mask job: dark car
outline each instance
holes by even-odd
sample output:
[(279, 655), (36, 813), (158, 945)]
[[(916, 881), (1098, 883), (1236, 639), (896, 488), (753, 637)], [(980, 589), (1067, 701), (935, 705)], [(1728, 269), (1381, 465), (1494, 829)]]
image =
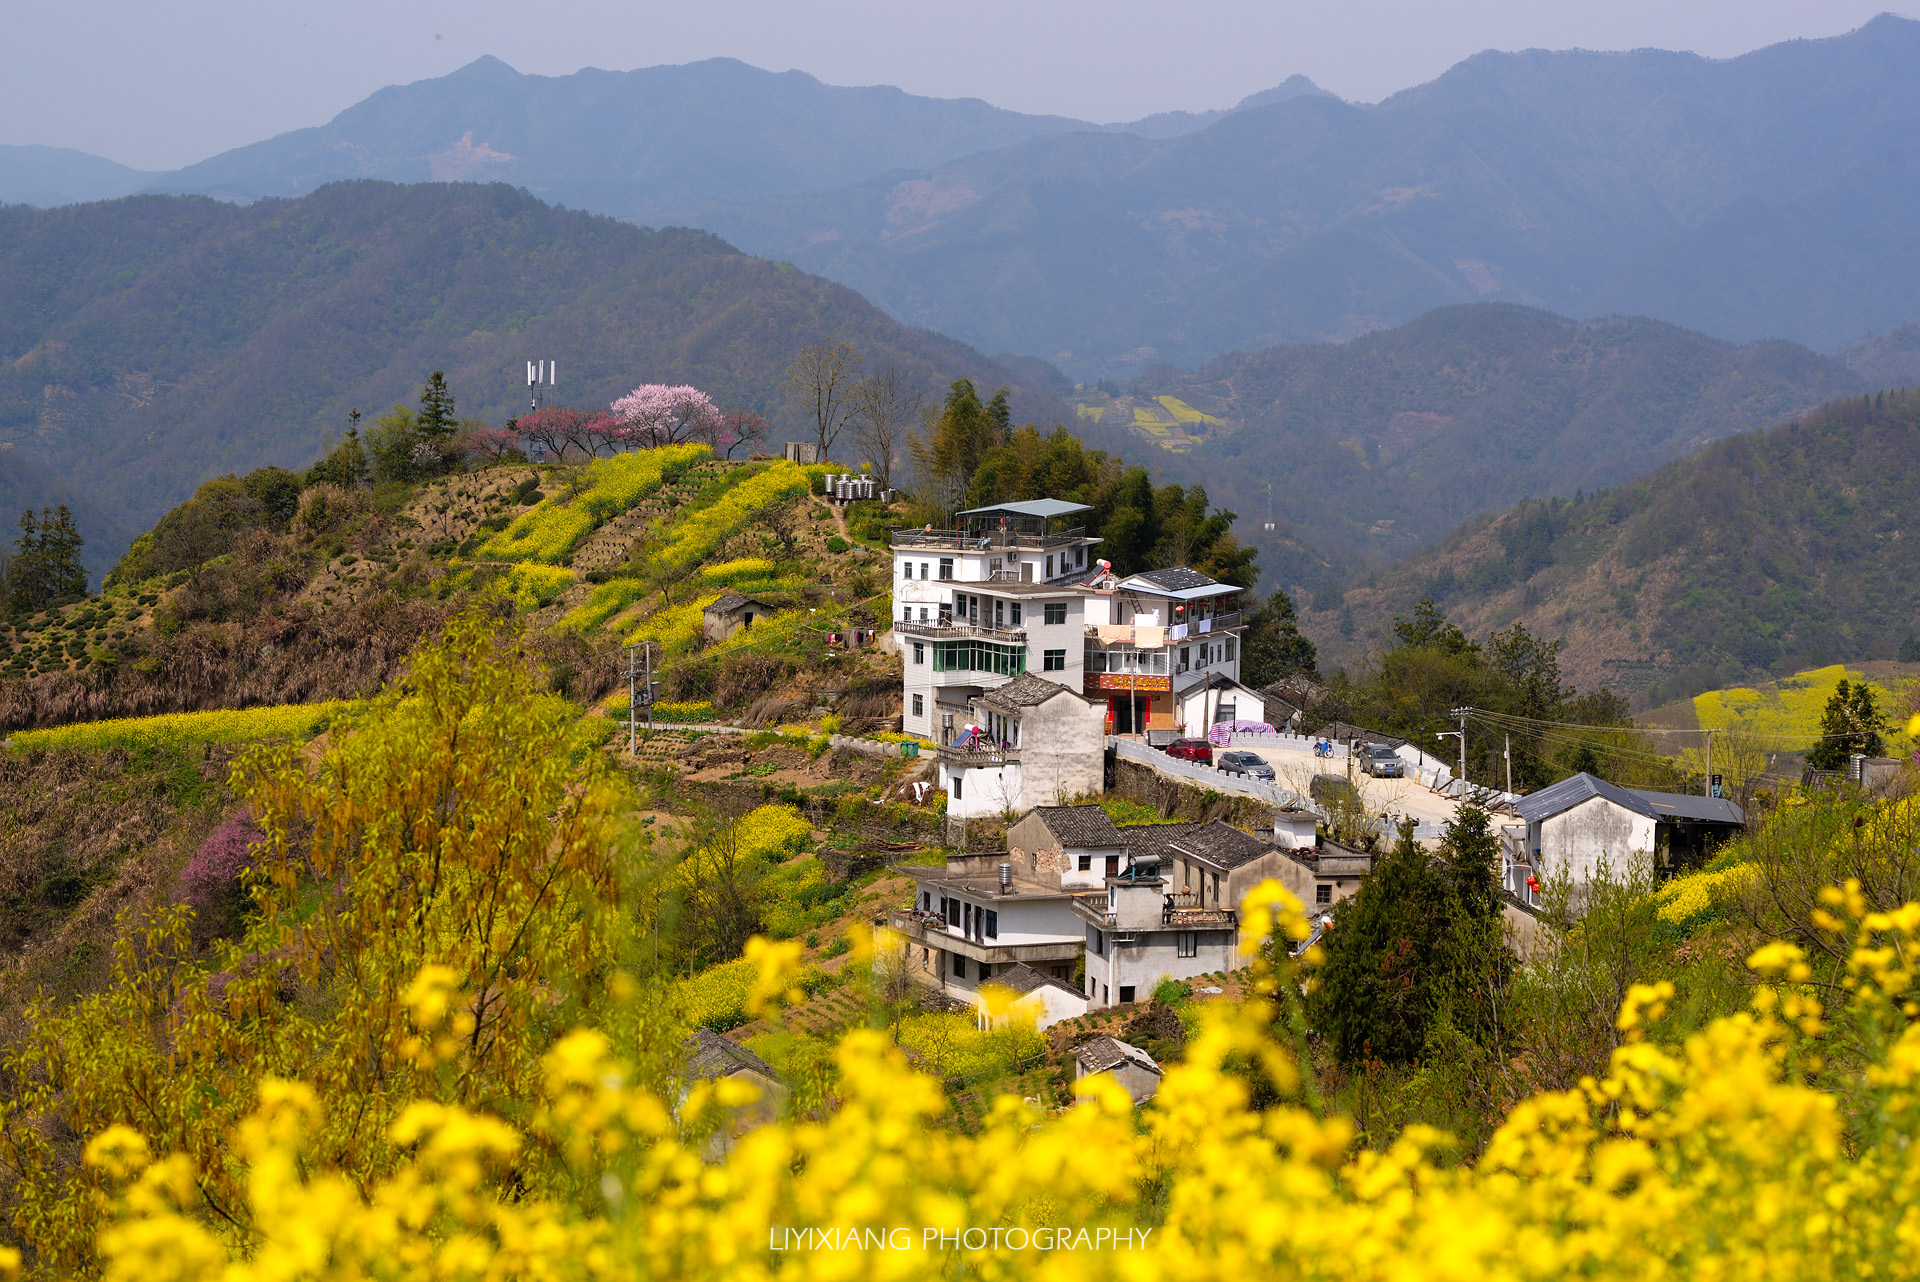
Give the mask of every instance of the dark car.
[(1312, 800), (1325, 808), (1332, 809), (1358, 801), (1357, 791), (1345, 777), (1328, 774), (1319, 774), (1311, 780), (1309, 789)]
[(1221, 754), (1215, 765), (1221, 771), (1270, 781), (1276, 777), (1273, 768), (1255, 753), (1243, 751), (1231, 751)]
[(1213, 762), (1213, 747), (1206, 739), (1177, 739), (1168, 745), (1165, 750), (1172, 757), (1209, 764)]
[(1404, 762), (1391, 747), (1377, 744), (1363, 746), (1360, 752), (1361, 767), (1369, 776), (1391, 778), (1404, 777)]

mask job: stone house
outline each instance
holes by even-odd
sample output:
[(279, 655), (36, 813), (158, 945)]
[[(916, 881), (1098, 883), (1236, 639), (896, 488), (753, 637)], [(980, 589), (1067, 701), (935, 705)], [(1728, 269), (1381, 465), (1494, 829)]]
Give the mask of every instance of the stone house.
[(752, 627), (756, 619), (764, 618), (774, 612), (766, 603), (730, 591), (703, 609), (703, 636), (710, 644), (724, 640), (740, 629)]
[(756, 1127), (779, 1118), (789, 1095), (789, 1087), (780, 1074), (748, 1048), (702, 1027), (687, 1038), (684, 1080), (688, 1086), (699, 1080), (733, 1079), (746, 1082), (759, 1089), (759, 1099), (736, 1112), (728, 1128), (710, 1139), (706, 1147), (710, 1158), (722, 1157), (739, 1136)]
[(1063, 685), (1026, 672), (1011, 681), (972, 697), (972, 724), (962, 730), (944, 726), (936, 749), (939, 787), (948, 794), (947, 815), (956, 820), (1020, 811), (1104, 790), (1104, 709), (1097, 703)]
[(1508, 853), (1508, 883), (1527, 865), (1540, 882), (1563, 872), (1576, 887), (1588, 882), (1603, 857), (1617, 872), (1636, 858), (1649, 858), (1656, 870), (1674, 871), (1703, 864), (1721, 842), (1743, 830), (1744, 816), (1739, 806), (1723, 799), (1625, 788), (1583, 772), (1517, 800), (1515, 807), (1526, 824), (1521, 851)]
[(1127, 1092), (1137, 1107), (1156, 1093), (1163, 1074), (1159, 1065), (1146, 1051), (1111, 1036), (1102, 1036), (1088, 1041), (1076, 1051), (1076, 1080), (1097, 1073), (1111, 1073)]
[(1122, 835), (1101, 806), (1087, 803), (1069, 806), (1038, 805), (1008, 829), (1006, 840), (1010, 857), (1017, 862), (1024, 861), (1030, 875), (1057, 881), (1063, 888), (1102, 891), (1108, 877), (1118, 876), (1126, 848)]
[(1322, 838), (1317, 846), (1285, 849), (1286, 860), (1277, 867), (1276, 879), (1300, 900), (1309, 915), (1326, 910), (1357, 893), (1360, 885), (1373, 869), (1375, 855)]

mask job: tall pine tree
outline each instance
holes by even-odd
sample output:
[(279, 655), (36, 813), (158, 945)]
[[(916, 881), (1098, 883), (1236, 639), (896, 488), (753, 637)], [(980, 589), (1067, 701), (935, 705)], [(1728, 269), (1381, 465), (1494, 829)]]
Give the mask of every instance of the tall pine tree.
[(64, 504), (55, 509), (42, 509), (38, 517), (28, 508), (19, 520), (20, 533), (6, 579), (6, 600), (9, 612), (19, 617), (86, 596), (89, 579), (80, 559), (83, 542), (69, 510)]
[(457, 426), (454, 398), (443, 372), (436, 370), (429, 377), (420, 396), (420, 410), (416, 423), (416, 429), (420, 437), (430, 441), (444, 441), (453, 435)]

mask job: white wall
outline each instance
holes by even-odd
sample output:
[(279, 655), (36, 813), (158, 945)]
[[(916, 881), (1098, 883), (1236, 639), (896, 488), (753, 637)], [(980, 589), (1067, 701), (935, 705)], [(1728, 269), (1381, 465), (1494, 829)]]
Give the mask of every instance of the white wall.
[(1564, 871), (1576, 885), (1587, 882), (1599, 860), (1604, 856), (1615, 869), (1623, 868), (1633, 857), (1651, 855), (1655, 842), (1658, 822), (1598, 795), (1541, 822), (1539, 846), (1542, 878)]

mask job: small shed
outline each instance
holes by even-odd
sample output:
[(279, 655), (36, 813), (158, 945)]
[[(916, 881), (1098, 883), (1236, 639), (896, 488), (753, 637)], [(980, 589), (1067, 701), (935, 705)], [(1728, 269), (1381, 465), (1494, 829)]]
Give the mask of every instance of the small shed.
[(1096, 1073), (1111, 1072), (1138, 1106), (1156, 1094), (1163, 1074), (1161, 1067), (1145, 1050), (1110, 1036), (1101, 1036), (1089, 1040), (1076, 1051), (1076, 1080)]
[(1519, 799), (1515, 807), (1526, 824), (1525, 849), (1541, 878), (1563, 870), (1577, 886), (1587, 883), (1603, 856), (1617, 874), (1635, 857), (1649, 857), (1659, 869), (1674, 870), (1704, 864), (1720, 843), (1741, 831), (1745, 816), (1737, 805), (1724, 799), (1625, 788), (1583, 772)]
[(722, 1156), (739, 1136), (756, 1127), (779, 1118), (789, 1094), (789, 1087), (779, 1072), (746, 1047), (702, 1027), (686, 1040), (685, 1084), (690, 1088), (696, 1081), (732, 1079), (752, 1084), (760, 1092), (758, 1100), (736, 1111), (730, 1125), (710, 1138), (707, 1147), (710, 1157)]
[(751, 628), (756, 620), (772, 613), (772, 607), (758, 600), (731, 592), (722, 596), (703, 610), (703, 630), (705, 638), (709, 643), (721, 641), (743, 628)]

